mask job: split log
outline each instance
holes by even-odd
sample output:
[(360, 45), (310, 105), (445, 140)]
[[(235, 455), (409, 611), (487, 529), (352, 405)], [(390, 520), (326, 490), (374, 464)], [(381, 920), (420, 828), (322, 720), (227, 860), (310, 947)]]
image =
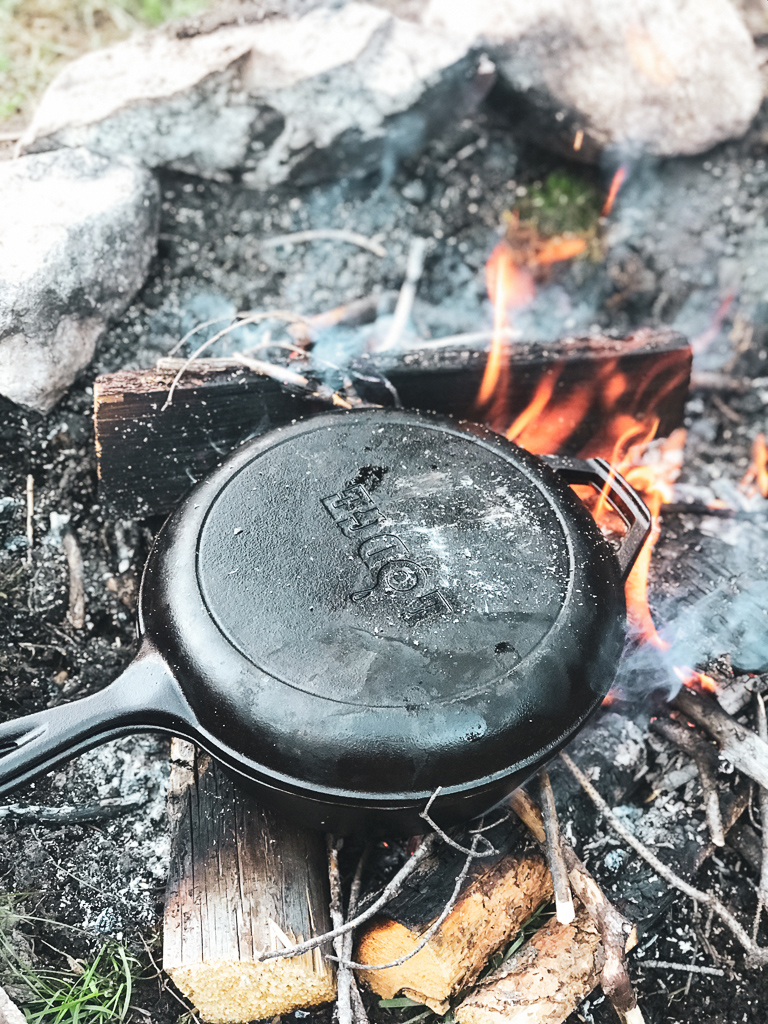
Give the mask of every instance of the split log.
[(492, 974), (466, 998), (456, 1011), (455, 1019), (462, 1024), (562, 1024), (597, 984), (602, 966), (600, 935), (596, 926), (585, 910), (581, 909), (571, 924), (560, 924), (554, 921), (539, 930), (513, 958)]
[(203, 1020), (213, 1022), (245, 1022), (331, 1001), (335, 996), (334, 970), (318, 949), (299, 957), (258, 962), (260, 954), (325, 932), (330, 928), (327, 866), (322, 835), (293, 826), (240, 790), (218, 765), (185, 741), (173, 740), (168, 815), (172, 830), (170, 871), (165, 900), (163, 966), (179, 990), (197, 1007)]
[[(515, 817), (511, 817), (486, 833), (499, 855), (475, 861), (453, 909), (426, 946), (413, 957), (397, 967), (360, 973), (374, 992), (387, 999), (400, 992), (440, 1013), (447, 1011), (451, 997), (475, 980), (491, 956), (511, 939), (532, 913), (552, 896), (552, 881), (544, 858)], [(432, 855), (424, 861), (380, 917), (371, 922), (357, 944), (356, 962), (368, 964), (387, 964), (414, 950), (421, 936), (438, 917), (448, 901), (466, 856), (446, 844), (440, 844)]]
[[(123, 371), (98, 377), (94, 385), (95, 429), (101, 500), (122, 518), (140, 518), (170, 511), (191, 486), (244, 441), (270, 428), (329, 406), (326, 402), (292, 393), (276, 381), (230, 360), (197, 360), (182, 377), (170, 406), (163, 408), (178, 366), (164, 361), (164, 369)], [(626, 339), (570, 338), (551, 345), (516, 344), (510, 348), (511, 370), (501, 404), (507, 407), (510, 419), (527, 407), (540, 381), (554, 377), (554, 399), (577, 398), (578, 424), (560, 446), (565, 453), (606, 454), (588, 447), (598, 441), (616, 410), (606, 400), (599, 382), (616, 373), (624, 384), (620, 410), (641, 417), (652, 411), (660, 418), (658, 433), (663, 436), (682, 424), (692, 353), (684, 338), (674, 332), (643, 330)], [(394, 390), (403, 406), (471, 419), (479, 417), (475, 402), (488, 358), (488, 353), (459, 347), (426, 347), (420, 350), (363, 357), (351, 368), (356, 391), (365, 402), (392, 405)], [(299, 364), (302, 372), (311, 373), (311, 362)]]

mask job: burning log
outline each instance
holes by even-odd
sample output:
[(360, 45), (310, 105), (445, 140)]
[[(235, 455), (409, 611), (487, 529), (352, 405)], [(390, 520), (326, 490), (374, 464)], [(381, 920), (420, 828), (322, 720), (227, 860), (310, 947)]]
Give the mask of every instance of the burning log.
[[(191, 486), (248, 437), (329, 406), (319, 393), (309, 397), (233, 360), (196, 360), (176, 385), (172, 403), (165, 408), (169, 390), (181, 363), (148, 370), (120, 372), (99, 377), (94, 384), (95, 426), (101, 497), (114, 512), (127, 519), (168, 512)], [(510, 422), (543, 404), (547, 428), (533, 445), (525, 429), (518, 430), (514, 439), (540, 453), (555, 451), (611, 456), (621, 415), (658, 418), (657, 434), (664, 437), (681, 424), (691, 365), (691, 349), (680, 335), (667, 330), (641, 330), (627, 339), (568, 338), (551, 345), (516, 344), (508, 349), (509, 363), (505, 387), (493, 405), (504, 405)], [(367, 356), (350, 367), (357, 394), (368, 403), (391, 404), (395, 393), (403, 406), (471, 419), (481, 418), (474, 402), (487, 368), (488, 353), (430, 342), (418, 350)], [(307, 363), (293, 364), (302, 375), (310, 375)]]
[[(552, 896), (552, 883), (544, 858), (532, 844), (520, 824), (512, 816), (488, 834), (499, 854), (475, 862), (450, 914), (424, 948), (398, 967), (360, 973), (374, 992), (388, 999), (401, 992), (443, 1014), (452, 996), (475, 980), (491, 955), (509, 941), (534, 911)], [(465, 855), (443, 843), (418, 867), (401, 892), (363, 933), (357, 945), (356, 960), (367, 964), (387, 964), (411, 951), (445, 906)]]
[(326, 858), (321, 834), (293, 827), (243, 793), (208, 757), (195, 752), (193, 745), (174, 739), (168, 809), (172, 832), (171, 864), (165, 904), (163, 966), (179, 990), (196, 1006), (204, 1020), (214, 1022), (244, 1022), (330, 1001), (336, 992), (333, 969), (318, 949), (299, 957), (258, 962), (260, 954), (327, 931), (330, 923)]

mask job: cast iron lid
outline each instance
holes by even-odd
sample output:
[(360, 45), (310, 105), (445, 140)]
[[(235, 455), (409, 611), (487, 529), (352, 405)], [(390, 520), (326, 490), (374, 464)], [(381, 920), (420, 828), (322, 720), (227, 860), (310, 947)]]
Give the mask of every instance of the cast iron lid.
[(201, 725), (220, 743), (247, 759), (268, 784), (329, 794), (412, 799), (440, 787), (462, 790), (504, 776), (558, 748), (599, 703), (611, 685), (623, 642), (623, 589), (617, 557), (566, 482), (540, 460), (483, 428), (410, 413), (376, 411), (325, 414), (271, 433), (233, 455), (191, 495), (163, 528), (142, 583), (140, 628), (164, 652)]

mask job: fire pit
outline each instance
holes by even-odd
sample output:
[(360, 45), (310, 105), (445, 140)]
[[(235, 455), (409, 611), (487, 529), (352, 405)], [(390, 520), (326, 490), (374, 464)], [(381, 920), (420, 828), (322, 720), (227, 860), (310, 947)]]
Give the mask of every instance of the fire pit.
[[(0, 905), (0, 979), (16, 1001), (34, 1010), (44, 1005), (33, 974), (55, 966), (72, 985), (105, 943), (132, 978), (134, 1014), (174, 1022), (187, 996), (209, 1020), (302, 1014), (328, 1022), (337, 992), (341, 1023), (403, 1024), (452, 1011), (460, 1024), (608, 1019), (763, 1023), (765, 730), (759, 695), (768, 688), (765, 406), (768, 401), (763, 220), (768, 174), (751, 69), (722, 142), (706, 118), (689, 150), (680, 141), (684, 117), (656, 137), (635, 117), (642, 145), (623, 147), (609, 135), (617, 121), (583, 115), (586, 92), (541, 78), (531, 90), (492, 38), (474, 51), (418, 33), (453, 31), (439, 3), (426, 15), (343, 8), (348, 41), (373, 33), (366, 59), (317, 72), (333, 89), (359, 89), (364, 127), (335, 119), (329, 136), (312, 126), (313, 78), (281, 77), (281, 92), (247, 70), (240, 46), (251, 21), (163, 30), (167, 53), (187, 39), (207, 73), (189, 75), (185, 94), (168, 78), (138, 103), (117, 64), (97, 121), (64, 122), (54, 91), (26, 138), (27, 156), (59, 182), (84, 173), (93, 197), (122, 189), (120, 210), (86, 237), (120, 288), (87, 275), (80, 260), (56, 275), (61, 286), (81, 274), (79, 292), (58, 292), (59, 339), (78, 339), (84, 366), (108, 315), (114, 318), (87, 369), (45, 414), (33, 403), (53, 401), (77, 371), (75, 355), (60, 356), (56, 382), (15, 364), (0, 427), (0, 649), (4, 726), (16, 742), (0, 759), (31, 787), (3, 798), (0, 865), (9, 897)], [(455, 724), (463, 751), (479, 751), (468, 775), (452, 749), (429, 743), (434, 709), (421, 669), (456, 609), (459, 548), (493, 580), (497, 547), (482, 542), (423, 557), (430, 516), (463, 488), (459, 460), (413, 454), (415, 468), (397, 469), (395, 447), (339, 465), (344, 445), (331, 443), (312, 453), (318, 471), (311, 510), (302, 507), (353, 618), (397, 610), (393, 656), (409, 698), (399, 710), (376, 709), (363, 753), (366, 792), (407, 795), (407, 820), (363, 826), (343, 843), (294, 826), (231, 780), (241, 757), (288, 775), (285, 760), (311, 766), (311, 783), (358, 794), (354, 758), (336, 758), (345, 716), (308, 711), (310, 676), (345, 694), (361, 681), (360, 637), (333, 652), (338, 671), (322, 669), (310, 546), (284, 571), (275, 559), (261, 562), (275, 594), (260, 607), (260, 659), (300, 692), (302, 728), (283, 730), (283, 763), (253, 758), (236, 707), (208, 728), (195, 702), (234, 672), (252, 629), (251, 602), (242, 600), (230, 641), (187, 619), (196, 672), (183, 663), (187, 646), (169, 638), (175, 675), (195, 679), (184, 714), (162, 724), (176, 735), (169, 760), (167, 742), (144, 734), (107, 742), (65, 764), (22, 724), (30, 714), (38, 724), (108, 700), (105, 684), (131, 668), (140, 576), (145, 640), (181, 596), (197, 592), (159, 552), (197, 501), (160, 530), (185, 494), (221, 484), (274, 438), (303, 438), (328, 422), (434, 423), (429, 414), (455, 417), (449, 436), (516, 460), (565, 509), (591, 558), (598, 551), (612, 597), (591, 623), (568, 684), (582, 696), (578, 707), (550, 694), (553, 709), (519, 739), (538, 766), (592, 709), (595, 714), (541, 778), (513, 796), (510, 814), (445, 829), (468, 810), (450, 803), (471, 778), (507, 773), (471, 810), (485, 809), (512, 784), (517, 755), (490, 753), (478, 718)], [(666, 53), (654, 22), (631, 26), (619, 41), (652, 94), (636, 109), (664, 110), (661, 97), (692, 89), (700, 70)], [(651, 509), (654, 529), (637, 559), (625, 590), (629, 634), (614, 686), (606, 697), (621, 637), (614, 548), (627, 528), (614, 496), (623, 477)], [(460, 650), (481, 674), (500, 664), (508, 675), (551, 635), (521, 649), (492, 606), (478, 614), (483, 653)], [(520, 516), (516, 538), (499, 544), (514, 596), (528, 614), (542, 513)], [(239, 590), (237, 549), (246, 529), (227, 512), (228, 533), (205, 599), (221, 607)], [(222, 101), (227, 130), (214, 154), (184, 125)], [(400, 93), (384, 102), (376, 91), (400, 66), (391, 54), (410, 53), (411, 108)], [(410, 723), (409, 776), (379, 742)], [(606, 25), (598, 18), (585, 45), (601, 47), (601, 67), (615, 66)], [(393, 519), (358, 543), (343, 515)], [(547, 48), (530, 25), (519, 51), (538, 68)], [(283, 468), (292, 496), (305, 484), (300, 453)], [(575, 478), (577, 460), (605, 460), (595, 482)], [(738, 32), (721, 31), (727, 68), (741, 52)], [(492, 514), (489, 485), (461, 515)], [(571, 488), (533, 458), (557, 455)], [(549, 623), (565, 582), (547, 576)], [(141, 225), (142, 245), (127, 253), (125, 223)], [(266, 24), (262, 44), (274, 55), (282, 27)], [(524, 684), (554, 686), (558, 673), (525, 674)], [(146, 135), (147, 116), (179, 132)], [(153, 64), (131, 42), (131, 70)], [(329, 820), (302, 803), (302, 825)], [(37, 320), (43, 350), (57, 331)], [(288, 696), (274, 696), (279, 715), (291, 715)], [(163, 954), (153, 942), (164, 912)]]

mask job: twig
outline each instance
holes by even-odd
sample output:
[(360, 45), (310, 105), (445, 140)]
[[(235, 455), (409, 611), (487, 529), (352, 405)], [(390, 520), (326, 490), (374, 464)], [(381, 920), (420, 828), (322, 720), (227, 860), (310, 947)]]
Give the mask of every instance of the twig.
[(222, 338), (236, 330), (244, 326), (257, 323), (267, 319), (277, 319), (292, 323), (305, 322), (305, 318), (291, 312), (278, 310), (269, 312), (251, 313), (239, 313), (233, 318), (234, 322), (214, 335), (196, 349), (188, 358), (179, 370), (171, 383), (166, 400), (160, 411), (165, 411), (171, 404), (176, 389), (183, 375), (192, 363), (206, 350)]
[[(338, 1024), (352, 1024), (351, 984), (352, 976), (350, 969), (346, 966), (344, 954), (345, 935), (337, 935), (333, 942), (338, 961), (337, 982), (337, 997), (336, 1004)], [(326, 836), (330, 890), (330, 913), (332, 926), (337, 929), (344, 924), (344, 916), (342, 907), (341, 886), (338, 864), (338, 850), (335, 840), (330, 834)]]
[(582, 771), (565, 752), (561, 752), (560, 757), (602, 814), (609, 826), (641, 857), (646, 861), (661, 878), (693, 900), (710, 908), (732, 932), (737, 940), (743, 946), (753, 964), (762, 966), (768, 962), (768, 949), (757, 945), (730, 911), (712, 894), (696, 888), (688, 883), (667, 866), (627, 829), (613, 813), (605, 801)]
[(462, 869), (456, 879), (454, 888), (440, 915), (427, 930), (413, 949), (395, 960), (382, 964), (364, 964), (351, 961), (339, 965), (358, 970), (370, 971), (390, 969), (401, 965), (417, 955), (427, 944), (451, 912), (459, 896), (463, 883), (467, 876), (473, 861), (482, 855), (476, 853), (476, 846), (483, 837), (476, 834), (473, 838), (472, 843)]
[(487, 838), (476, 832), (475, 837), (486, 844), (486, 850), (482, 853), (476, 852), (476, 844), (474, 838), (470, 849), (459, 844), (440, 828), (429, 815), (432, 805), (442, 789), (440, 785), (431, 795), (425, 808), (418, 814), (446, 844), (461, 853), (468, 855), (472, 853), (473, 858), (482, 858), (497, 855), (498, 852)]
[[(347, 919), (352, 918), (356, 912), (359, 900), (364, 869), (372, 848), (372, 843), (368, 842), (364, 848), (359, 859), (351, 885), (347, 909)], [(350, 988), (352, 1003), (352, 1007), (355, 1024), (368, 1024), (368, 1016), (359, 991), (355, 975), (351, 973), (351, 981)], [(354, 937), (354, 932), (350, 931), (344, 935), (343, 940), (342, 956), (345, 961), (350, 960), (352, 956)]]
[(335, 406), (345, 409), (360, 408), (368, 405), (357, 398), (352, 399), (343, 397), (326, 385), (314, 385), (307, 377), (288, 368), (248, 357), (242, 354), (235, 353), (233, 359), (241, 365), (255, 372), (260, 373), (273, 379), (284, 385), (296, 387), (306, 391), (308, 397), (314, 397), (330, 403)]
[(737, 768), (764, 788), (768, 788), (768, 744), (762, 740), (753, 732), (735, 720), (723, 710), (717, 702), (682, 686), (672, 705), (710, 733), (718, 742), (722, 754)]
[(575, 918), (573, 899), (561, 845), (559, 824), (554, 796), (549, 776), (546, 770), (542, 770), (539, 776), (542, 813), (546, 839), (545, 843), (547, 860), (552, 877), (555, 899), (557, 921), (562, 924), (570, 924)]
[(69, 574), (69, 599), (68, 618), (72, 626), (76, 629), (82, 629), (85, 624), (85, 594), (83, 574), (84, 568), (82, 554), (75, 534), (72, 529), (67, 529), (63, 534), (61, 543), (67, 559)]
[(401, 889), (405, 881), (416, 869), (421, 862), (432, 853), (438, 837), (431, 835), (426, 838), (415, 852), (384, 888), (380, 897), (358, 915), (341, 926), (321, 935), (282, 950), (266, 952), (259, 957), (260, 962), (271, 959), (282, 958), (289, 958), (300, 955), (333, 940), (338, 936), (354, 930), (377, 914)]
[[(753, 940), (756, 940), (759, 927), (761, 908), (768, 910), (768, 789), (762, 786), (759, 789), (759, 798), (762, 833), (762, 852), (760, 876), (757, 893), (757, 905), (753, 929)], [(757, 707), (757, 731), (759, 738), (768, 743), (768, 719), (766, 715), (765, 702), (760, 694), (756, 692), (755, 696)]]
[[(416, 351), (445, 348), (463, 345), (469, 345), (480, 342), (491, 341), (496, 332), (488, 330), (455, 334), (436, 339), (424, 340), (419, 340), (408, 346), (409, 351)], [(500, 337), (509, 340), (518, 340), (522, 335), (521, 330), (514, 328), (503, 328), (499, 333)]]
[(233, 318), (231, 315), (224, 316), (211, 319), (197, 325), (185, 334), (173, 347), (167, 354), (167, 357), (173, 357), (179, 350), (183, 348), (187, 341), (197, 333), (207, 328), (226, 321), (232, 322)]
[(407, 262), (405, 278), (401, 287), (390, 328), (382, 343), (374, 349), (378, 352), (389, 350), (397, 347), (410, 317), (415, 299), (417, 288), (423, 272), (424, 260), (428, 244), (426, 238), (414, 237), (410, 244)]
[(721, 968), (716, 968), (691, 964), (689, 965), (658, 960), (643, 960), (638, 962), (639, 966), (644, 967), (653, 967), (690, 973), (723, 977), (727, 974)]
[(658, 718), (651, 722), (652, 728), (689, 756), (696, 764), (703, 792), (706, 818), (712, 840), (715, 846), (721, 847), (725, 845), (725, 838), (717, 785), (717, 776), (718, 758), (716, 749), (696, 731), (685, 727), (668, 719)]
[(0, 805), (0, 819), (11, 818), (23, 823), (49, 823), (56, 826), (112, 819), (144, 805), (147, 799), (144, 795), (125, 799), (106, 800), (100, 803), (81, 807), (66, 805), (59, 807), (52, 807), (37, 805), (22, 805), (14, 804)]
[(320, 240), (328, 240), (345, 242), (367, 250), (380, 258), (384, 258), (388, 255), (386, 249), (376, 241), (361, 234), (343, 229), (326, 228), (328, 229), (312, 229), (270, 237), (262, 241), (261, 245), (269, 248), (289, 244), (296, 244)]
[[(561, 840), (561, 848), (573, 890), (600, 931), (604, 955), (604, 962), (600, 977), (601, 986), (614, 1007), (623, 1024), (641, 1024), (643, 1019), (631, 981), (626, 963), (626, 952), (635, 946), (637, 940), (636, 929), (607, 898), (599, 885), (570, 845)], [(512, 795), (510, 802), (513, 809), (543, 847), (546, 843), (546, 833), (542, 812), (524, 790), (518, 789)]]
[(34, 477), (29, 473), (26, 478), (26, 485), (25, 489), (26, 499), (26, 535), (28, 543), (28, 558), (34, 543), (34, 523), (33, 519), (34, 513)]

